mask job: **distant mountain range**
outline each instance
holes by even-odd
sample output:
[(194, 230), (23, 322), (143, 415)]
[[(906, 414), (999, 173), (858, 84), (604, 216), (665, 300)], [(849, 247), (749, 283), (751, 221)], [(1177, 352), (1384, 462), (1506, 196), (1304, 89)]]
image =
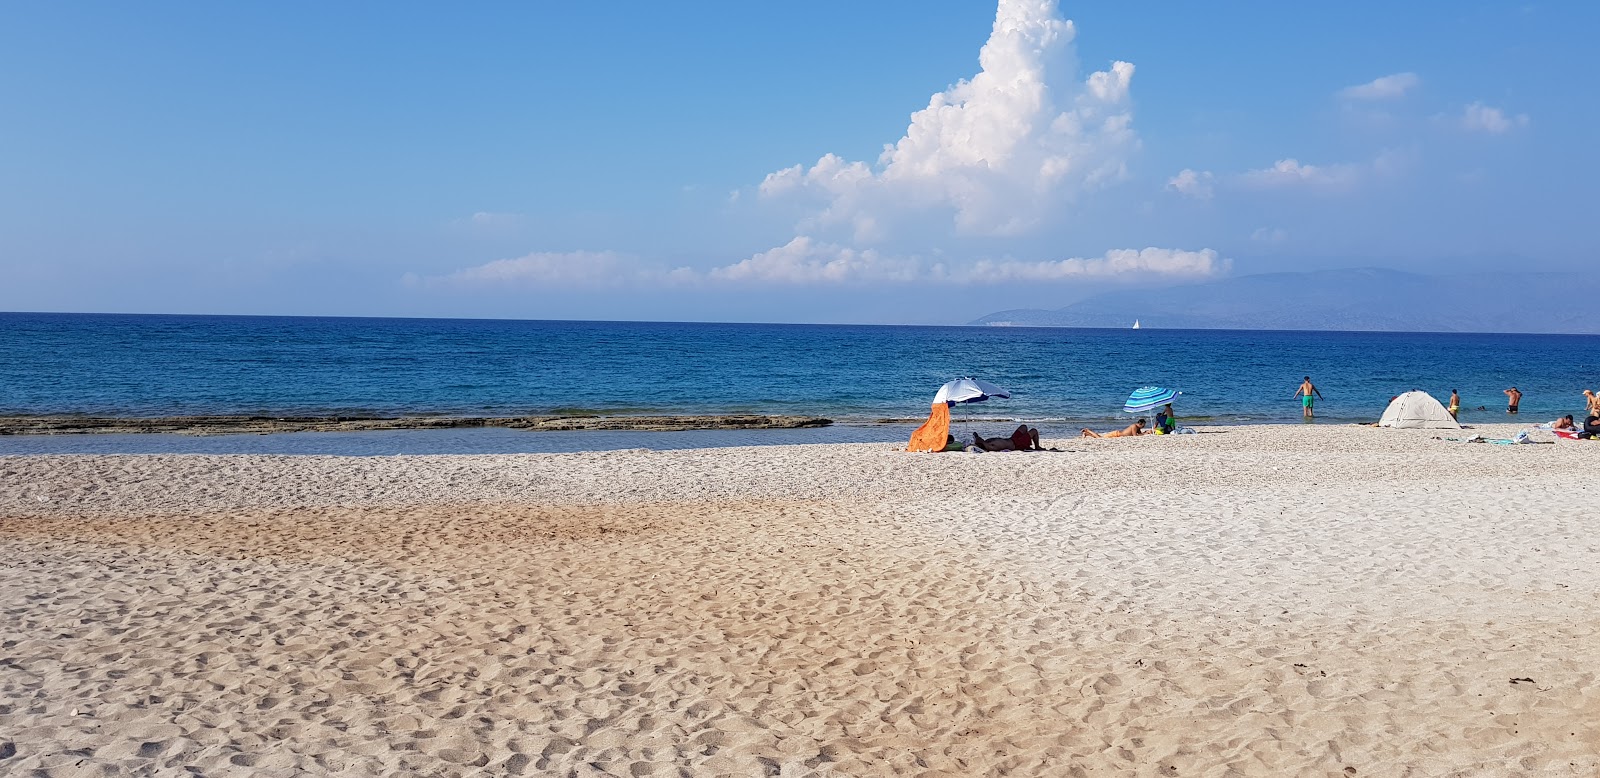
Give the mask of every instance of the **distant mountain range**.
[(1439, 276), (1366, 268), (1360, 269), (1250, 275), (1205, 283), (1160, 289), (1104, 293), (1056, 310), (1022, 309), (994, 312), (970, 323), (978, 325), (1049, 326), (1126, 328), (1138, 321), (1145, 328), (1461, 332), (1600, 333), (1600, 307), (1592, 297), (1596, 280), (1575, 274), (1531, 273), (1486, 273)]

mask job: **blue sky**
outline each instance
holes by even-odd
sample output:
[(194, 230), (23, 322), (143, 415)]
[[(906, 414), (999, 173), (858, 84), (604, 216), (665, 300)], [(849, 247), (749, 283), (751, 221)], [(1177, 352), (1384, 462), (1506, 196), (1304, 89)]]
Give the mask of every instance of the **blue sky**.
[(1505, 267), (1559, 271), (1592, 269), (1597, 77), (1585, 38), (1600, 16), (1588, 3), (1141, 4), (1008, 2), (530, 4), (449, 8), (433, 4), (11, 4), (0, 11), (0, 310), (27, 310), (624, 319), (959, 323), (1004, 307), (1057, 307), (1105, 289), (1185, 283), (1253, 272), (1370, 266), (1442, 273)]

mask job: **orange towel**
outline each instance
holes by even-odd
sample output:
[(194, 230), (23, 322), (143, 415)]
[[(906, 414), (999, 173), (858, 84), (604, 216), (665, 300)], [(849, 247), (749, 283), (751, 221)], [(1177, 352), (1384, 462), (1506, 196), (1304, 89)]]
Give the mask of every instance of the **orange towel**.
[(912, 434), (908, 451), (916, 452), (939, 452), (945, 449), (950, 425), (948, 404), (942, 402), (934, 402), (931, 407), (929, 419)]

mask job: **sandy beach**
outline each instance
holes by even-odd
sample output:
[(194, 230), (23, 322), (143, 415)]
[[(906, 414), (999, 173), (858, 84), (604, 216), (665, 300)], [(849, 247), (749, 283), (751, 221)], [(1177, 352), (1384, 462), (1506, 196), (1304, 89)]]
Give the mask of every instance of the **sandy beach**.
[[(0, 457), (0, 773), (22, 775), (273, 775), (874, 776), (878, 775), (1457, 776), (1600, 774), (1600, 511), (1582, 501), (1600, 464), (1600, 443), (1505, 446), (1437, 441), (1438, 431), (1285, 425), (1128, 440), (1048, 439), (1061, 453), (907, 455), (888, 443), (537, 455), (342, 458), (227, 456)], [(1500, 424), (1470, 431), (1505, 437), (1521, 427)]]

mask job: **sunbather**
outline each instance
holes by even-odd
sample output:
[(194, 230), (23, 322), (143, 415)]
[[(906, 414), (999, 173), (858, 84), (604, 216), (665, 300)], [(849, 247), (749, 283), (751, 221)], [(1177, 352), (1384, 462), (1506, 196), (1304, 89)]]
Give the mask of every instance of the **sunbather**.
[(1140, 418), (1126, 428), (1110, 431), (1106, 433), (1098, 433), (1086, 428), (1082, 430), (1081, 437), (1092, 438), (1112, 438), (1144, 435), (1145, 418)]
[(1583, 426), (1583, 430), (1578, 437), (1586, 438), (1591, 440), (1600, 439), (1600, 415), (1591, 415), (1586, 418)]
[(1550, 423), (1550, 429), (1555, 430), (1576, 430), (1577, 426), (1572, 415), (1567, 415)]
[(986, 452), (1043, 450), (1037, 429), (1021, 425), (1008, 437), (984, 438), (974, 432), (974, 445)]

